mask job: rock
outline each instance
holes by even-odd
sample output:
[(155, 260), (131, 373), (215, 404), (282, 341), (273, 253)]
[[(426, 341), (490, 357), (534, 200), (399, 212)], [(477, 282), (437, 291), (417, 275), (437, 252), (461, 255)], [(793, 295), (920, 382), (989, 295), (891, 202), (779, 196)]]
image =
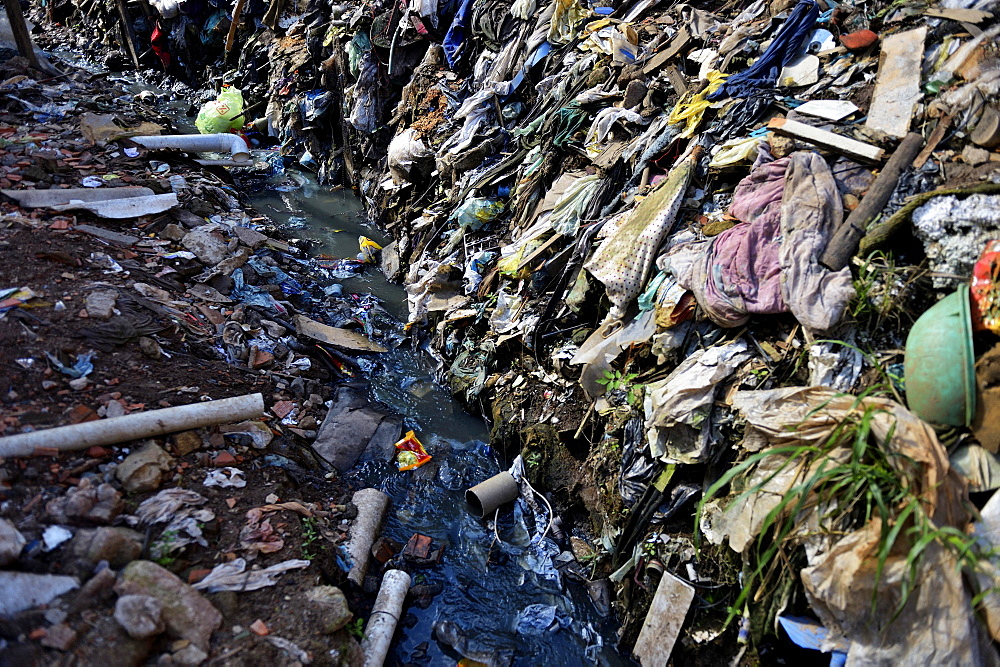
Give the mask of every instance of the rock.
[(209, 266), (217, 265), (229, 256), (228, 245), (221, 237), (205, 226), (196, 229), (186, 234), (181, 241), (182, 245), (195, 254), (200, 261)]
[(200, 434), (196, 431), (185, 431), (174, 435), (172, 450), (174, 455), (179, 456), (183, 456), (202, 447), (203, 443)]
[(963, 149), (961, 156), (964, 162), (972, 166), (977, 166), (985, 163), (990, 160), (990, 152), (982, 148), (980, 148), (970, 145), (966, 145)]
[(96, 619), (92, 630), (84, 634), (79, 645), (74, 651), (79, 665), (107, 665), (117, 667), (138, 667), (145, 663), (154, 643), (154, 639), (132, 639), (110, 614), (99, 614)]
[(622, 106), (626, 109), (632, 109), (643, 102), (647, 93), (647, 87), (643, 81), (636, 79), (630, 82), (627, 87), (625, 92)]
[(261, 619), (256, 619), (249, 627), (250, 631), (259, 636), (263, 637), (269, 635), (270, 631), (268, 627)]
[(200, 594), (164, 568), (152, 562), (140, 560), (129, 564), (122, 573), (121, 579), (114, 589), (121, 595), (148, 595), (156, 598), (162, 603), (162, 618), (170, 635), (188, 640), (203, 650), (208, 650), (211, 635), (222, 624), (222, 615)]
[(115, 314), (114, 311), (119, 293), (115, 290), (95, 290), (87, 293), (86, 298), (85, 307), (90, 318), (109, 319)]
[(161, 238), (173, 241), (180, 241), (188, 234), (188, 230), (174, 223), (170, 223), (163, 228), (158, 234)]
[(101, 484), (95, 487), (92, 478), (83, 478), (76, 487), (71, 489), (63, 496), (49, 501), (46, 506), (47, 514), (58, 523), (87, 523), (103, 525), (108, 524), (118, 516), (122, 509), (121, 494), (110, 484)]
[(96, 564), (103, 560), (108, 562), (112, 567), (118, 568), (123, 567), (133, 560), (139, 557), (142, 551), (143, 535), (133, 530), (122, 527), (99, 527), (101, 528), (79, 530), (70, 545), (71, 550), (74, 556), (90, 564)]
[(313, 450), (336, 468), (342, 472), (352, 468), (365, 449), (387, 415), (373, 406), (369, 401), (365, 393), (348, 387), (341, 387), (338, 391), (336, 401), (327, 414), (312, 445)]
[[(169, 212), (171, 216), (186, 227), (191, 229), (208, 224), (204, 218), (183, 208), (175, 208)], [(207, 215), (211, 215), (210, 211)]]
[(145, 357), (155, 360), (161, 359), (163, 355), (162, 350), (157, 341), (149, 337), (144, 336), (139, 338), (138, 342), (140, 351)]
[(62, 623), (48, 628), (46, 636), (41, 640), (41, 644), (46, 647), (64, 651), (68, 651), (77, 640), (77, 633), (68, 624)]
[(331, 634), (342, 628), (353, 619), (353, 615), (349, 608), (348, 603), (340, 588), (333, 586), (318, 586), (307, 591), (306, 597), (321, 614), (320, 627), (324, 633)]
[(131, 493), (143, 492), (156, 490), (160, 486), (162, 479), (162, 473), (170, 469), (173, 460), (162, 448), (151, 442), (143, 448), (129, 455), (115, 470), (116, 477), (121, 481), (125, 490)]
[(840, 40), (844, 47), (850, 50), (859, 50), (867, 48), (877, 42), (879, 38), (877, 34), (870, 30), (862, 30), (860, 31), (841, 36)]
[(575, 558), (578, 560), (583, 560), (592, 557), (595, 553), (594, 549), (584, 540), (575, 536), (571, 536), (570, 541), (571, 549)]
[(133, 639), (145, 639), (159, 634), (165, 631), (166, 626), (162, 618), (163, 605), (157, 598), (146, 595), (125, 595), (118, 599), (114, 613), (114, 618)]
[(166, 657), (168, 659), (159, 661), (158, 664), (171, 665), (200, 665), (208, 659), (208, 654), (193, 644), (190, 644)]
[(48, 604), (57, 597), (69, 591), (79, 587), (79, 582), (75, 577), (21, 572), (0, 571), (0, 616), (8, 616), (44, 604)]
[(68, 382), (70, 388), (76, 391), (82, 391), (87, 388), (90, 384), (90, 380), (85, 377), (80, 378), (76, 378)]
[(0, 519), (0, 567), (4, 567), (17, 560), (26, 541), (22, 534), (16, 528), (13, 523), (6, 519)]
[(255, 346), (251, 346), (249, 355), (248, 364), (249, 367), (254, 370), (262, 368), (271, 364), (274, 360), (274, 355), (266, 350), (262, 350)]
[(232, 229), (241, 242), (255, 250), (267, 241), (267, 236), (255, 230), (245, 227), (237, 226)]
[(117, 579), (113, 570), (107, 567), (100, 570), (86, 582), (75, 596), (70, 607), (71, 613), (77, 613), (101, 604), (111, 597)]

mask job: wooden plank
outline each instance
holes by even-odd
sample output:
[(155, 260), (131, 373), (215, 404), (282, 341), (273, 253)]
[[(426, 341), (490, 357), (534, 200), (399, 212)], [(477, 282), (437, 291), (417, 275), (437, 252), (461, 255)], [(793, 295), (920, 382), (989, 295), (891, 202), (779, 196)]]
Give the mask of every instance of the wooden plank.
[(352, 330), (332, 327), (316, 321), (302, 315), (296, 315), (293, 322), (299, 334), (330, 345), (355, 352), (387, 352), (386, 348), (373, 342), (365, 336)]
[(651, 57), (642, 68), (643, 74), (649, 74), (659, 69), (682, 50), (689, 43), (691, 36), (687, 27), (683, 27), (673, 39), (669, 47)]
[(694, 597), (694, 589), (668, 572), (664, 572), (635, 645), (633, 653), (644, 667), (661, 667), (668, 664), (671, 653)]
[(989, 12), (973, 9), (956, 9), (928, 8), (922, 12), (923, 15), (931, 17), (948, 19), (955, 21), (976, 24), (980, 23), (988, 19), (993, 19), (994, 15)]
[(922, 96), (920, 88), (921, 67), (927, 30), (926, 25), (916, 29), (891, 35), (882, 41), (878, 72), (872, 99), (865, 125), (870, 129), (880, 131), (897, 138), (902, 138), (908, 133), (915, 106)]
[(674, 66), (665, 68), (664, 73), (671, 85), (679, 96), (683, 96), (688, 90), (686, 79), (681, 73), (678, 67)]
[(127, 7), (126, 0), (116, 0), (116, 5), (122, 25), (123, 36), (129, 54), (136, 69), (140, 69), (139, 53), (136, 44), (136, 36), (132, 26)]
[(238, 0), (237, 4), (233, 11), (232, 21), (228, 32), (225, 44), (225, 53), (228, 54), (232, 49), (241, 19), (241, 15), (245, 4), (245, 0)]
[(796, 121), (789, 120), (782, 118), (774, 118), (768, 124), (768, 128), (778, 132), (834, 151), (852, 157), (868, 161), (880, 161), (883, 157), (885, 151), (881, 148)]
[(8, 18), (18, 50), (19, 54), (27, 59), (31, 67), (35, 69), (41, 69), (40, 64), (34, 49), (21, 7), (17, 0), (6, 0), (4, 3)]

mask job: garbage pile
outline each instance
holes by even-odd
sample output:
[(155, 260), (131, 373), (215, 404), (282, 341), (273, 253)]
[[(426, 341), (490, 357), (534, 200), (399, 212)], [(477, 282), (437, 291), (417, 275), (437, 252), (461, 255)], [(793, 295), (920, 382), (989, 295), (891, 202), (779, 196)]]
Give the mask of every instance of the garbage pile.
[(145, 148), (172, 128), (152, 123), (144, 105), (119, 83), (75, 69), (57, 78), (31, 70), (19, 56), (0, 64), (0, 244), (3, 434), (0, 438), (0, 656), (13, 664), (44, 664), (72, 658), (83, 662), (190, 664), (239, 655), (248, 661), (358, 663), (369, 650), (361, 645), (371, 594), (347, 578), (362, 559), (355, 548), (357, 504), (328, 452), (335, 451), (348, 468), (360, 457), (394, 460), (403, 418), (367, 400), (360, 369), (402, 326), (372, 296), (350, 294), (332, 276), (347, 263), (353, 273), (365, 269), (362, 260), (319, 260), (280, 238), (268, 219), (250, 209), (225, 168), (199, 165), (197, 152)]
[(998, 12), (995, 2), (848, 3), (809, 0), (664, 6), (651, 1), (461, 2), (242, 5), (234, 20), (238, 66), (216, 72), (266, 111), (254, 127), (280, 144), (282, 154), (330, 182), (350, 183), (396, 241), (382, 250), (383, 269), (407, 286), (410, 337), (429, 346), (445, 382), (493, 423), (492, 444), (523, 456), (526, 478), (592, 533), (592, 575), (616, 581), (623, 647), (648, 664), (682, 661), (709, 650), (763, 657), (780, 637), (857, 662), (989, 662), (996, 653), (992, 493), (999, 485), (996, 389), (1000, 147)]

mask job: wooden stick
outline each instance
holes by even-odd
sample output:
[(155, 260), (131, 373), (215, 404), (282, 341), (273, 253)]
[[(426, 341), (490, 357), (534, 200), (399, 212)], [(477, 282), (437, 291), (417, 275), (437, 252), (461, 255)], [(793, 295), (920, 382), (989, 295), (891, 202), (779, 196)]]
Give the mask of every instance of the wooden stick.
[(122, 25), (123, 35), (130, 56), (136, 69), (140, 69), (139, 53), (136, 46), (136, 37), (130, 21), (126, 3), (126, 0), (116, 0), (116, 5)]
[(238, 0), (233, 12), (232, 21), (227, 36), (225, 46), (225, 52), (228, 54), (231, 50), (234, 43), (241, 17), (242, 12), (245, 4), (245, 0)]
[(25, 20), (18, 0), (5, 0), (5, 7), (8, 18), (19, 53), (29, 61), (29, 65), (35, 69), (41, 69), (37, 56), (35, 52)]
[(908, 133), (879, 174), (858, 206), (838, 229), (820, 258), (820, 263), (832, 271), (838, 271), (845, 267), (857, 251), (861, 238), (865, 235), (868, 222), (880, 213), (890, 198), (904, 169), (909, 166), (916, 154), (923, 145), (923, 137), (917, 133)]

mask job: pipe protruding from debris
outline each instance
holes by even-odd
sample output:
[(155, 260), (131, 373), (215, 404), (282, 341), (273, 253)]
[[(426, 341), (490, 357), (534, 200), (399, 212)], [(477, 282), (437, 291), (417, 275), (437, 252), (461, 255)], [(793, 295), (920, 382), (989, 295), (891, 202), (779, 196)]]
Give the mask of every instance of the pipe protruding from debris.
[(402, 611), (404, 600), (410, 587), (411, 579), (409, 574), (401, 570), (389, 570), (385, 575), (367, 624), (364, 631), (364, 639), (361, 644), (364, 657), (364, 667), (382, 667)]
[(77, 424), (41, 430), (0, 438), (0, 457), (27, 456), (33, 454), (36, 448), (52, 448), (63, 451), (80, 450), (95, 446), (109, 445), (229, 422), (237, 422), (262, 416), (264, 412), (264, 402), (262, 394), (257, 393), (242, 396), (129, 414), (120, 417), (83, 422)]
[(230, 152), (234, 161), (239, 162), (245, 162), (249, 160), (249, 149), (243, 138), (235, 134), (223, 133), (211, 134), (174, 135), (156, 136), (138, 136), (130, 138), (135, 142), (148, 149), (175, 149), (196, 152)]
[(503, 504), (515, 500), (520, 494), (519, 486), (510, 472), (504, 471), (467, 490), (466, 495), (466, 501), (470, 512), (477, 517), (482, 518), (490, 515)]
[(363, 584), (371, 555), (371, 548), (380, 532), (383, 520), (389, 504), (389, 498), (385, 493), (373, 488), (359, 490), (353, 495), (352, 502), (357, 507), (358, 513), (350, 529), (351, 536), (347, 548), (352, 560), (352, 566), (347, 578), (359, 586)]

